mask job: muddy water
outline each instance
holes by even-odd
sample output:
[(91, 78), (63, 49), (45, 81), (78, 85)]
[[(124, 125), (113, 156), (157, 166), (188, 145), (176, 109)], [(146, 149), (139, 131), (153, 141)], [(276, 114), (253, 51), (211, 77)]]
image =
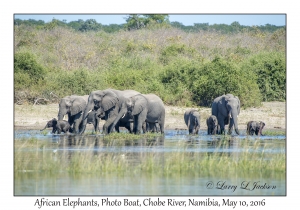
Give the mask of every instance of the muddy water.
[[(240, 177), (236, 176), (232, 177), (221, 174), (212, 177), (189, 175), (171, 175), (165, 176), (161, 175), (132, 173), (132, 174), (103, 173), (77, 174), (71, 174), (64, 172), (59, 172), (55, 175), (44, 172), (24, 171), (15, 173), (14, 184), (14, 195), (138, 195), (236, 195), (286, 195), (286, 179), (282, 175), (278, 176), (274, 175), (270, 178), (263, 175), (258, 175), (254, 177)], [(132, 164), (139, 163), (142, 161), (143, 154), (147, 153), (164, 154), (171, 152), (178, 151), (193, 153), (226, 153), (234, 158), (238, 158), (240, 153), (245, 152), (245, 147), (241, 146), (246, 137), (249, 145), (254, 144), (259, 139), (259, 146), (254, 149), (247, 148), (247, 152), (253, 153), (257, 153), (261, 152), (273, 154), (285, 153), (286, 136), (275, 136), (247, 137), (243, 131), (241, 136), (231, 136), (230, 143), (223, 146), (218, 146), (221, 136), (208, 136), (205, 131), (200, 131), (199, 135), (195, 136), (189, 136), (185, 130), (166, 130), (164, 136), (156, 137), (150, 140), (145, 139), (117, 141), (117, 143), (107, 142), (102, 135), (89, 135), (85, 136), (63, 135), (41, 134), (39, 131), (15, 130), (15, 140), (30, 138), (34, 137), (47, 143), (43, 148), (31, 150), (29, 147), (21, 151), (24, 154), (37, 151), (61, 154), (60, 157), (72, 159), (73, 155), (79, 152), (92, 152), (95, 154), (116, 154), (123, 155), (132, 160)], [(178, 146), (178, 142), (185, 144), (184, 148)], [(265, 146), (272, 145), (272, 147)]]

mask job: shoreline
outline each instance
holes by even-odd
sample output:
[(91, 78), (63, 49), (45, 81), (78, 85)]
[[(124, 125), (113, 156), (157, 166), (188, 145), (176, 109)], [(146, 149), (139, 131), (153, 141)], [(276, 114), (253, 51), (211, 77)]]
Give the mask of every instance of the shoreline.
[[(239, 129), (241, 130), (246, 129), (246, 123), (251, 120), (258, 121), (262, 121), (266, 123), (264, 130), (286, 130), (286, 102), (263, 102), (261, 107), (253, 107), (245, 109), (242, 109), (238, 118)], [(18, 105), (14, 104), (14, 130), (39, 130), (45, 127), (46, 123), (53, 118), (57, 118), (58, 108), (58, 104), (38, 105)], [(186, 130), (188, 126), (186, 126), (183, 118), (184, 112), (188, 109), (192, 108), (197, 109), (200, 113), (200, 130), (207, 130), (206, 121), (207, 117), (209, 117), (211, 113), (211, 108), (203, 107), (189, 107), (169, 106), (165, 106), (166, 111), (165, 124), (165, 130)], [(89, 124), (91, 125), (87, 125), (87, 129), (93, 129), (93, 125)], [(100, 121), (100, 131), (102, 128), (104, 121)], [(224, 127), (228, 129), (228, 126)]]

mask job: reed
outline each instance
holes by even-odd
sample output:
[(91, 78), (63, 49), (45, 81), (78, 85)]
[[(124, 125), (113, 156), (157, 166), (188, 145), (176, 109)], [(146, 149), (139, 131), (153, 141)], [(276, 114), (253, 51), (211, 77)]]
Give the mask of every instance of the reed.
[[(72, 174), (84, 174), (88, 173), (95, 174), (119, 174), (136, 175), (140, 174), (166, 176), (188, 176), (186, 175), (217, 177), (221, 176), (228, 177), (278, 177), (285, 178), (286, 167), (285, 144), (280, 144), (279, 148), (281, 152), (272, 152), (275, 148), (274, 144), (266, 144), (262, 149), (260, 140), (240, 140), (241, 147), (241, 151), (233, 152), (224, 152), (224, 148), (229, 148), (233, 145), (225, 139), (218, 141), (214, 152), (192, 152), (188, 149), (194, 146), (181, 141), (179, 141), (175, 150), (168, 152), (158, 152), (152, 145), (148, 146), (146, 152), (127, 152), (117, 147), (113, 152), (100, 152), (94, 149), (94, 145), (77, 145), (73, 151), (64, 150), (58, 151), (49, 148), (47, 144), (32, 138), (28, 140), (16, 140), (14, 158), (14, 170), (16, 174), (31, 171), (37, 173), (47, 173), (54, 174), (64, 172)], [(111, 145), (117, 146), (123, 140), (120, 140), (108, 140), (108, 146)], [(132, 136), (128, 134), (126, 137)], [(135, 140), (131, 140), (133, 144)]]

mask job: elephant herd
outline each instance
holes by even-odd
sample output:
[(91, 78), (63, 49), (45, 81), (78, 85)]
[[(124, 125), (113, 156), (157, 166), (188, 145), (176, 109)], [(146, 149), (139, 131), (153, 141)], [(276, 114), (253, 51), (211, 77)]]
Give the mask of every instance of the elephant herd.
[[(53, 127), (52, 132), (71, 132), (75, 134), (84, 134), (87, 124), (94, 124), (95, 133), (99, 131), (99, 123), (101, 119), (105, 121), (103, 128), (103, 134), (109, 134), (115, 130), (119, 133), (119, 127), (124, 127), (131, 133), (139, 134), (142, 132), (154, 131), (164, 133), (165, 114), (165, 110), (163, 102), (156, 94), (142, 94), (134, 90), (123, 90), (123, 91), (112, 89), (108, 89), (104, 90), (91, 91), (90, 95), (80, 96), (75, 95), (67, 96), (61, 99), (59, 105), (58, 120), (54, 119), (48, 122), (43, 130), (50, 127)], [(63, 120), (64, 115), (68, 115), (68, 121)], [(64, 129), (60, 126), (64, 125)]]
[[(134, 90), (123, 90), (107, 89), (93, 91), (88, 95), (81, 96), (73, 95), (62, 98), (59, 103), (58, 119), (54, 118), (48, 122), (43, 130), (47, 128), (53, 127), (52, 133), (70, 132), (76, 134), (84, 134), (87, 124), (93, 124), (95, 132), (100, 132), (99, 128), (100, 120), (105, 120), (103, 127), (103, 133), (108, 134), (115, 131), (119, 132), (119, 127), (125, 127), (130, 133), (139, 134), (143, 132), (159, 132), (164, 133), (165, 115), (165, 111), (164, 104), (160, 97), (154, 94), (142, 94)], [(238, 97), (231, 94), (228, 94), (215, 98), (212, 104), (212, 115), (206, 121), (209, 135), (214, 134), (224, 134), (225, 131), (224, 127), (229, 124), (228, 134), (231, 134), (234, 125), (236, 134), (239, 134), (237, 118), (240, 112), (240, 101)], [(191, 109), (184, 112), (184, 120), (188, 128), (189, 134), (198, 134), (200, 127), (200, 115), (198, 111)], [(247, 125), (247, 134), (254, 135), (262, 135), (261, 131), (265, 125), (263, 122), (250, 121)], [(68, 114), (68, 121), (62, 119)]]
[[(225, 132), (225, 125), (229, 125), (228, 134), (232, 134), (233, 125), (237, 135), (241, 134), (240, 133), (238, 127), (238, 116), (240, 113), (240, 101), (238, 97), (231, 94), (227, 94), (218, 97), (213, 100), (212, 107), (212, 115), (206, 119), (207, 129), (207, 135), (224, 134)], [(184, 112), (184, 119), (186, 124), (188, 128), (189, 134), (198, 134), (200, 127), (200, 114), (197, 110), (191, 109)], [(262, 135), (262, 130), (266, 124), (260, 120), (259, 122), (253, 121), (249, 121), (247, 124), (247, 129), (246, 131), (248, 135), (253, 135), (254, 133), (257, 135)]]

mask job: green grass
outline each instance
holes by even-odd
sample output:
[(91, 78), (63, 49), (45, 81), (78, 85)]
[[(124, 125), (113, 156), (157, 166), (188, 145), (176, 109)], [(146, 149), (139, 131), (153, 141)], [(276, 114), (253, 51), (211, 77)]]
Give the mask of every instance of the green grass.
[(272, 136), (286, 135), (286, 131), (284, 130), (263, 130), (263, 135)]
[[(47, 144), (32, 138), (28, 140), (19, 140), (15, 141), (14, 165), (14, 172), (19, 173), (27, 171), (32, 171), (36, 173), (43, 173), (56, 174), (62, 172), (73, 174), (99, 173), (104, 174), (141, 174), (171, 176), (183, 176), (187, 175), (216, 177), (223, 176), (256, 177), (258, 176), (269, 177), (279, 176), (283, 178), (286, 171), (286, 161), (284, 149), (284, 145), (281, 144), (282, 153), (271, 153), (266, 151), (274, 149), (274, 144), (265, 144), (262, 151), (258, 150), (259, 146), (263, 143), (259, 140), (253, 141), (243, 140), (239, 141), (244, 152), (236, 153), (223, 153), (217, 151), (219, 147), (225, 148), (230, 147), (230, 142), (225, 138), (217, 142), (217, 146), (215, 152), (197, 153), (199, 152), (191, 152), (187, 149), (193, 145), (185, 143), (185, 141), (179, 141), (175, 150), (171, 152), (163, 152), (152, 151), (153, 145), (147, 143), (149, 152), (141, 152), (135, 155), (130, 152), (118, 151), (116, 146), (115, 152), (98, 152), (93, 149), (94, 145), (85, 145), (89, 149), (75, 151), (71, 153), (67, 151), (59, 152), (55, 152), (55, 149), (51, 150), (47, 150)], [(106, 146), (111, 146), (124, 145), (125, 142), (132, 144), (136, 143), (137, 139), (128, 139), (132, 134), (114, 134), (109, 140), (105, 135), (103, 141)], [(151, 141), (155, 135), (143, 135), (146, 141)], [(80, 149), (80, 145), (74, 147)]]

